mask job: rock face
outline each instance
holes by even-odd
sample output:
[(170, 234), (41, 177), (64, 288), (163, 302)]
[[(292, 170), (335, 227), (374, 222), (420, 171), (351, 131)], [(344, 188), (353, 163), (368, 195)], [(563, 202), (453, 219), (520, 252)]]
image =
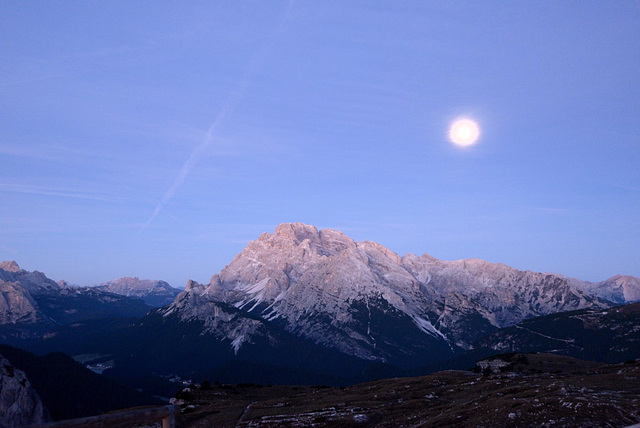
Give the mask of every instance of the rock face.
[[(184, 319), (210, 320), (217, 318), (215, 302), (233, 306), (257, 320), (279, 326), (297, 336), (359, 358), (408, 366), (429, 356), (443, 359), (461, 349), (469, 348), (474, 340), (495, 330), (537, 316), (585, 308), (607, 308), (610, 303), (585, 291), (563, 276), (516, 270), (504, 265), (477, 260), (441, 261), (427, 255), (418, 256), (411, 254), (402, 257), (375, 242), (357, 242), (338, 231), (327, 229), (318, 231), (315, 227), (299, 223), (279, 225), (273, 234), (266, 233), (250, 243), (231, 263), (205, 285), (192, 282), (165, 311), (179, 314)], [(253, 330), (245, 325), (237, 346), (250, 339)]]
[(191, 281), (187, 285), (185, 292), (181, 293), (169, 307), (160, 309), (160, 313), (165, 319), (173, 314), (177, 315), (182, 322), (199, 321), (203, 323), (203, 332), (211, 335), (222, 341), (229, 341), (235, 354), (245, 342), (250, 341), (253, 336), (268, 336), (267, 328), (261, 320), (246, 316), (234, 308), (208, 299), (202, 294), (203, 286)]
[(34, 323), (38, 321), (39, 315), (36, 303), (31, 296), (28, 291), (23, 288), (18, 282), (7, 282), (0, 280), (0, 325), (5, 324), (28, 323)]
[(97, 288), (104, 291), (129, 297), (138, 297), (145, 301), (148, 305), (158, 307), (171, 303), (181, 290), (172, 287), (164, 281), (157, 280), (141, 279), (134, 277), (124, 277), (119, 279), (110, 281), (100, 284)]
[(14, 427), (47, 422), (50, 418), (41, 400), (27, 379), (24, 372), (13, 367), (9, 361), (0, 355), (0, 427)]

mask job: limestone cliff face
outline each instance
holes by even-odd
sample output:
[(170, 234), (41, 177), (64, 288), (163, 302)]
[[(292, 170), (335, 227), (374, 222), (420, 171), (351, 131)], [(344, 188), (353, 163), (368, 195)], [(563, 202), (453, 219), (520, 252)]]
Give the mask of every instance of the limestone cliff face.
[(402, 257), (381, 245), (373, 242), (357, 242), (340, 232), (330, 229), (318, 230), (314, 227), (299, 223), (278, 225), (273, 234), (265, 233), (251, 243), (221, 272), (213, 276), (209, 284), (187, 287), (185, 294), (199, 295), (195, 303), (218, 302), (231, 305), (263, 321), (278, 324), (293, 334), (362, 358), (387, 361), (413, 347), (421, 348), (419, 352), (435, 351), (445, 354), (459, 348), (468, 348), (473, 340), (500, 327), (509, 326), (531, 317), (575, 309), (608, 307), (609, 303), (587, 292), (562, 276), (523, 271), (477, 259), (452, 261), (440, 261), (428, 255), (418, 256), (410, 254)]
[(27, 323), (34, 323), (38, 321), (39, 316), (37, 304), (28, 292), (16, 282), (7, 282), (0, 280), (0, 325), (6, 324)]
[(0, 355), (0, 427), (16, 427), (46, 422), (50, 420), (48, 413), (38, 395), (31, 386), (24, 372), (13, 367), (9, 361)]

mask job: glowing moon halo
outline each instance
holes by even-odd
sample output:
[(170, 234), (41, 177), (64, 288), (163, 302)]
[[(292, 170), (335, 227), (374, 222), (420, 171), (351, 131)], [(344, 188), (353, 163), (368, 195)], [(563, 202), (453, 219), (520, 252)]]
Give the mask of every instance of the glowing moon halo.
[(458, 118), (450, 126), (448, 135), (451, 142), (459, 146), (469, 146), (474, 144), (478, 140), (480, 133), (479, 125), (473, 120), (466, 118)]

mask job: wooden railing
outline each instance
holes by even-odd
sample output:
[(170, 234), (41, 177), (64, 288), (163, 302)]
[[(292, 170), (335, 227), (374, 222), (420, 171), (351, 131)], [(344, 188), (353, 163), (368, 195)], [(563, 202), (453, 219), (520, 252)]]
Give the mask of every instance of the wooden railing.
[(59, 421), (38, 425), (30, 425), (29, 428), (96, 428), (103, 427), (107, 428), (124, 427), (128, 427), (133, 425), (150, 424), (162, 421), (162, 428), (175, 428), (175, 407), (172, 405), (158, 407), (134, 409), (95, 416), (82, 418)]

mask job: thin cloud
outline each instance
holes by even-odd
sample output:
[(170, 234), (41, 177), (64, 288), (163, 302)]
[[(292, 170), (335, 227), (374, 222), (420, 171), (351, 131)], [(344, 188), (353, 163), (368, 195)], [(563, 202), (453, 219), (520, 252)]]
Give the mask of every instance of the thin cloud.
[(40, 76), (29, 78), (19, 79), (2, 83), (0, 83), (0, 88), (10, 87), (12, 86), (36, 82), (68, 76), (71, 73), (57, 73), (55, 74), (51, 74)]
[(110, 202), (122, 202), (122, 200), (120, 199), (97, 193), (74, 190), (75, 189), (67, 189), (53, 188), (41, 186), (27, 185), (7, 183), (0, 183), (0, 192), (43, 195), (80, 199)]
[(51, 160), (55, 160), (57, 156), (55, 154), (51, 149), (44, 149), (33, 147), (27, 147), (15, 145), (10, 146), (6, 146), (0, 145), (0, 154), (5, 156), (22, 157), (36, 159)]
[(214, 132), (227, 115), (232, 113), (240, 102), (245, 96), (250, 82), (250, 78), (263, 63), (266, 57), (271, 49), (276, 36), (283, 31), (286, 22), (288, 18), (294, 1), (291, 1), (286, 8), (278, 25), (269, 38), (263, 49), (255, 54), (244, 73), (236, 88), (230, 95), (224, 106), (208, 130), (202, 143), (195, 148), (181, 169), (173, 183), (163, 196), (157, 205), (152, 214), (138, 232), (137, 237), (151, 224), (164, 207), (173, 197), (193, 167), (202, 157), (212, 143)]
[(79, 161), (84, 162), (89, 158), (99, 158), (102, 162), (106, 159), (124, 160), (126, 158), (119, 156), (111, 150), (102, 150), (89, 148), (85, 145), (76, 148), (72, 143), (68, 144), (63, 144), (56, 142), (46, 142), (39, 144), (30, 144), (27, 142), (14, 143), (10, 142), (0, 142), (0, 155), (46, 161), (52, 161), (58, 163), (75, 163)]

